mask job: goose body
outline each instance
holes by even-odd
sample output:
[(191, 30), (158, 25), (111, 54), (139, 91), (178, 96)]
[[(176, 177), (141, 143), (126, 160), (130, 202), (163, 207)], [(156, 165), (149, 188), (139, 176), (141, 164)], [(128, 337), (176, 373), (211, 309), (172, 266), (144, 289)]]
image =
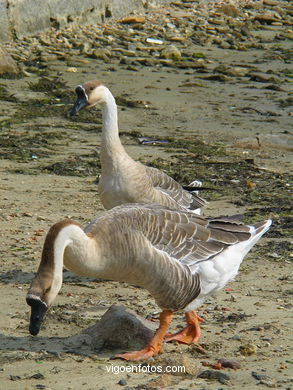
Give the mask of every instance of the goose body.
[[(245, 255), (269, 228), (271, 220), (253, 225), (246, 225), (238, 221), (227, 218), (204, 218), (191, 212), (167, 209), (157, 205), (132, 204), (116, 207), (94, 220), (83, 230), (76, 222), (65, 220), (53, 225), (46, 236), (39, 268), (27, 295), (27, 302), (31, 307), (30, 333), (36, 335), (39, 331), (42, 320), (47, 310), (52, 304), (61, 287), (63, 266), (79, 275), (109, 279), (141, 286), (148, 290), (162, 310), (159, 328), (151, 342), (144, 350), (117, 356), (128, 360), (140, 360), (155, 355), (161, 351), (163, 340), (167, 341), (176, 340), (189, 344), (198, 340), (200, 333), (199, 322), (203, 320), (194, 312), (204, 301), (210, 295), (223, 287), (236, 276), (241, 263)], [(165, 335), (172, 318), (172, 312), (182, 310), (186, 313), (187, 327), (175, 335)]]
[(102, 110), (103, 124), (100, 156), (101, 162), (101, 173), (98, 188), (102, 204), (107, 210), (122, 204), (131, 203), (140, 203), (157, 204), (174, 209), (194, 211), (196, 213), (200, 214), (200, 207), (206, 204), (206, 201), (199, 197), (197, 192), (184, 190), (180, 184), (163, 172), (155, 168), (145, 166), (139, 162), (134, 161), (126, 152), (119, 138), (117, 107), (114, 97), (108, 88), (99, 81), (89, 81), (76, 87), (77, 98), (76, 102), (71, 111), (71, 115), (74, 115), (84, 107), (91, 107), (97, 104), (101, 105)]

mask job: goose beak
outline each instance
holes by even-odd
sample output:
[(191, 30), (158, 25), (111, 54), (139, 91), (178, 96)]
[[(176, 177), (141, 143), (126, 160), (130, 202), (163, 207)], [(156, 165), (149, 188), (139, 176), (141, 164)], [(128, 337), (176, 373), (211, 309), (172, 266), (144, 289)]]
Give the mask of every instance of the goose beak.
[(85, 96), (79, 96), (76, 101), (73, 107), (70, 112), (70, 116), (74, 116), (75, 115), (82, 109), (88, 105), (88, 104), (87, 100)]
[(28, 296), (26, 300), (28, 305), (31, 306), (31, 312), (29, 330), (30, 334), (34, 336), (38, 334), (40, 330), (41, 324), (48, 309), (48, 307), (46, 303), (42, 302), (39, 298), (33, 297)]

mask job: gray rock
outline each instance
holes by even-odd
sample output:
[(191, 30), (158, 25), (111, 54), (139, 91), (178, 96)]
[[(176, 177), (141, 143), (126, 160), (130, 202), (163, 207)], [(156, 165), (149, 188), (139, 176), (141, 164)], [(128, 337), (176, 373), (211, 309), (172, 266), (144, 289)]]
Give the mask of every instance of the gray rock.
[(120, 349), (131, 350), (140, 349), (146, 346), (146, 345), (152, 338), (156, 329), (156, 324), (141, 317), (131, 310), (124, 307), (124, 306), (113, 305), (109, 309), (94, 325), (84, 330), (83, 333), (91, 337), (91, 346), (98, 351), (104, 348), (113, 349)]
[(15, 62), (12, 57), (8, 54), (4, 48), (0, 47), (0, 74), (11, 73), (15, 73), (15, 74), (19, 73), (19, 70)]
[(171, 59), (177, 61), (181, 59), (181, 53), (179, 49), (174, 45), (170, 45), (166, 47), (161, 51), (161, 57), (167, 59)]
[(12, 36), (9, 25), (9, 20), (7, 10), (8, 6), (7, 4), (7, 0), (4, 0), (0, 1), (0, 42), (5, 42), (12, 38)]
[[(68, 0), (45, 0), (41, 1), (29, 0), (23, 0), (19, 1), (11, 0), (0, 0), (0, 41), (4, 42), (9, 40), (14, 35), (18, 38), (32, 34), (52, 28), (57, 29), (61, 28), (68, 24), (75, 25), (102, 22), (111, 17), (118, 18), (127, 15), (131, 11), (138, 9), (144, 9), (145, 0), (107, 0), (107, 2), (103, 0)], [(152, 0), (152, 3), (159, 3), (165, 0)]]
[(94, 49), (91, 54), (91, 57), (97, 59), (108, 60), (111, 55), (111, 52), (107, 49)]
[(213, 379), (217, 380), (222, 384), (226, 384), (229, 382), (230, 378), (227, 374), (220, 372), (222, 371), (214, 370), (206, 370), (204, 371), (197, 376), (200, 378), (209, 379)]

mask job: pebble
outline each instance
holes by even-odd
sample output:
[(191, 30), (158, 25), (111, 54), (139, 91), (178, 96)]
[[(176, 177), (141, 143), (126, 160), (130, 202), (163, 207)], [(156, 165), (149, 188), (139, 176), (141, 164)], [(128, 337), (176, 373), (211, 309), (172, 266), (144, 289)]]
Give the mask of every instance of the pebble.
[(231, 368), (235, 370), (240, 369), (241, 367), (241, 365), (239, 361), (223, 358), (222, 358), (218, 360), (218, 363), (220, 363), (222, 367), (227, 368)]
[(77, 73), (78, 71), (79, 70), (75, 67), (69, 67), (65, 70), (68, 72), (73, 73)]
[(111, 54), (110, 50), (106, 49), (94, 49), (91, 53), (91, 55), (90, 55), (92, 58), (97, 59), (108, 60), (108, 59), (111, 55)]
[(11, 56), (5, 49), (0, 46), (0, 74), (11, 73), (16, 74), (20, 72), (17, 65)]
[(199, 378), (210, 379), (214, 379), (218, 381), (222, 384), (226, 384), (229, 382), (230, 378), (228, 375), (220, 371), (216, 370), (206, 370), (204, 371), (198, 375)]
[[(192, 62), (192, 54), (184, 53), (184, 64), (178, 64), (181, 60), (183, 47), (191, 47), (190, 43), (203, 46), (207, 48), (212, 45), (217, 45), (224, 49), (233, 50), (246, 50), (250, 48), (261, 48), (260, 39), (252, 34), (254, 29), (270, 28), (280, 31), (277, 27), (288, 26), (292, 24), (292, 16), (281, 1), (276, 7), (266, 3), (265, 9), (254, 2), (250, 2), (247, 8), (240, 8), (238, 4), (215, 2), (205, 6), (200, 2), (184, 2), (180, 1), (171, 3), (168, 13), (162, 8), (158, 7), (158, 14), (148, 10), (147, 15), (130, 15), (118, 21), (108, 19), (106, 25), (98, 24), (88, 27), (69, 24), (64, 28), (57, 31), (53, 30), (34, 36), (26, 37), (20, 42), (16, 42), (9, 45), (9, 52), (20, 62), (30, 62), (29, 71), (36, 72), (34, 62), (41, 60), (44, 64), (59, 59), (69, 61), (76, 56), (76, 48), (83, 55), (106, 62), (116, 58), (120, 62), (123, 57), (132, 57), (136, 61), (140, 56), (139, 66), (171, 66), (163, 61), (173, 60), (172, 67), (187, 68), (188, 62)], [(281, 39), (288, 39), (287, 35), (292, 35), (292, 29), (288, 28), (278, 34)], [(167, 46), (159, 53), (154, 52), (155, 48), (165, 44)], [(125, 63), (125, 67), (137, 67), (136, 63), (131, 64)], [(227, 82), (225, 78), (219, 78), (218, 81)], [(150, 47), (144, 47), (144, 43), (148, 43)], [(175, 41), (178, 45), (171, 45)]]
[(181, 58), (181, 53), (179, 49), (174, 45), (170, 45), (166, 47), (161, 51), (161, 57), (165, 58), (166, 59), (171, 59), (175, 61), (179, 61)]
[(275, 382), (267, 375), (265, 374), (261, 374), (253, 371), (251, 374), (256, 379), (260, 381), (256, 384), (261, 384), (266, 386), (270, 388), (276, 388), (277, 386)]
[(169, 388), (172, 382), (172, 376), (170, 375), (164, 374), (154, 379), (151, 379), (146, 386), (143, 386), (143, 388), (149, 390), (162, 389), (166, 388), (167, 389)]
[(130, 24), (143, 23), (141, 24), (145, 23), (146, 20), (144, 16), (128, 16), (130, 17), (126, 17), (120, 20), (121, 23), (124, 24)]
[(258, 350), (258, 347), (256, 345), (248, 343), (248, 344), (241, 345), (239, 348), (240, 352), (243, 356), (250, 356), (256, 354)]
[(154, 44), (161, 45), (164, 43), (162, 40), (153, 38), (147, 38), (146, 41), (148, 43)]

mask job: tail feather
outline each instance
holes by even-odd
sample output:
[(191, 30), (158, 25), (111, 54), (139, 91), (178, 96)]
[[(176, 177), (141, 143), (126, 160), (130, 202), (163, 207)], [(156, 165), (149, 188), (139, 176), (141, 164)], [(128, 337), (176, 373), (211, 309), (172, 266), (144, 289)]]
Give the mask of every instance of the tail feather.
[(261, 232), (261, 235), (265, 233), (268, 230), (272, 223), (272, 219), (271, 221), (270, 219), (265, 221), (257, 223), (254, 225), (253, 226), (255, 229), (255, 235), (259, 235)]

